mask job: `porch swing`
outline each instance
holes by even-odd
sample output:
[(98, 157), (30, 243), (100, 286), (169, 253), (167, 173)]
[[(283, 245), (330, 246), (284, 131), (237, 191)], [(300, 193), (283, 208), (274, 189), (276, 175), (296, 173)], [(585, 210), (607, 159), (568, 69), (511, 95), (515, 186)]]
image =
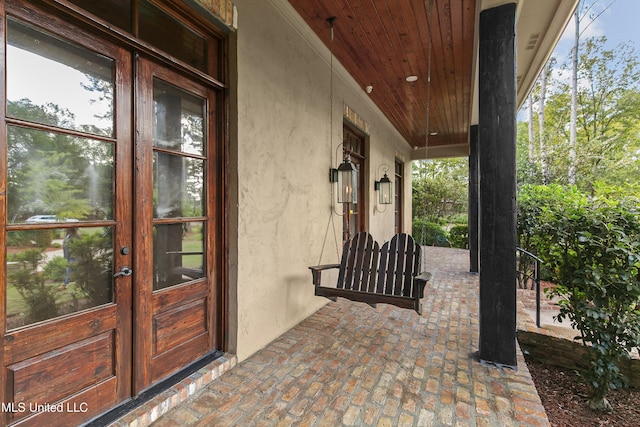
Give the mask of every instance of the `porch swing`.
[[(329, 226), (333, 224), (334, 239), (336, 232), (333, 220), (334, 208), (334, 194), (331, 190), (331, 210), (318, 265), (310, 267), (316, 296), (322, 296), (335, 301), (340, 297), (353, 301), (367, 303), (374, 308), (379, 302), (407, 309), (412, 309), (421, 315), (421, 300), (424, 296), (424, 289), (432, 274), (421, 270), (421, 248), (410, 235), (403, 233), (396, 234), (380, 247), (368, 232), (359, 232), (344, 244), (340, 263), (320, 265), (329, 230)], [(337, 169), (331, 169), (330, 182), (337, 182), (339, 187), (338, 203), (357, 203), (357, 172), (348, 154)], [(322, 286), (322, 271), (338, 269), (338, 277), (335, 286)], [(391, 204), (390, 190), (391, 183), (386, 174), (375, 186), (388, 185), (389, 191), (383, 196), (381, 191), (380, 204)], [(331, 141), (333, 133), (333, 52), (330, 48), (331, 54)], [(326, 19), (330, 26), (330, 41), (333, 42), (333, 24), (336, 17)], [(331, 155), (333, 155), (333, 144), (331, 144)], [(338, 247), (336, 239), (336, 251)]]
[[(313, 266), (309, 267), (312, 273), (316, 296), (322, 296), (335, 301), (340, 297), (353, 301), (366, 303), (374, 307), (378, 303), (390, 304), (401, 308), (412, 309), (421, 315), (421, 300), (424, 296), (424, 288), (431, 277), (430, 273), (421, 271), (421, 248), (410, 235), (403, 233), (397, 234), (389, 241), (384, 243), (381, 249), (368, 232), (360, 232), (344, 244), (340, 263)], [(339, 269), (336, 287), (322, 286), (321, 272), (330, 269)]]

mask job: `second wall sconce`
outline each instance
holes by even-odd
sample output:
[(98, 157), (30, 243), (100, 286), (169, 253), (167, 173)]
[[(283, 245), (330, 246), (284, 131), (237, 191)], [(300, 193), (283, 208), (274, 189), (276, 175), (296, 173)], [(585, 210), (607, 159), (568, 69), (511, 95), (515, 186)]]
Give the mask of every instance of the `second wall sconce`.
[(388, 169), (388, 165), (383, 164), (379, 166), (378, 170), (380, 173), (380, 169), (384, 168), (384, 175), (379, 181), (375, 181), (374, 188), (378, 193), (378, 203), (383, 205), (392, 204), (392, 183), (387, 174)]

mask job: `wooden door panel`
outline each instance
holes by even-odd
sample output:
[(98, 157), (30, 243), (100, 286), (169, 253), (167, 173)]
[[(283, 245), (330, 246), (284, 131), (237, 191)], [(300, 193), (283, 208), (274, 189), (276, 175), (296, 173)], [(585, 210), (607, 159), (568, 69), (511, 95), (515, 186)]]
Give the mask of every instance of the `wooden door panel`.
[(72, 426), (79, 425), (96, 415), (104, 412), (116, 405), (119, 401), (114, 398), (118, 388), (118, 380), (114, 376), (100, 383), (46, 407), (46, 402), (34, 402), (31, 407), (28, 403), (24, 407), (13, 405), (14, 410), (6, 413), (5, 423), (13, 426), (26, 427), (59, 426)]
[(154, 356), (164, 352), (184, 342), (188, 341), (197, 336), (208, 333), (207, 322), (207, 298), (202, 298), (179, 306), (171, 310), (161, 311), (153, 316), (153, 326)]
[[(42, 325), (18, 331), (6, 336), (5, 346), (8, 365), (5, 369), (4, 401), (13, 404), (13, 412), (7, 412), (6, 423), (16, 422), (21, 426), (64, 425), (76, 425), (106, 410), (119, 402), (118, 387), (123, 388), (117, 374), (117, 339), (115, 314), (115, 305)], [(66, 332), (57, 335), (56, 330)], [(51, 405), (42, 407), (46, 402)], [(33, 354), (37, 356), (24, 358)]]
[(152, 300), (152, 326), (151, 377), (156, 381), (186, 365), (209, 350), (211, 334), (209, 284), (201, 279), (199, 282), (173, 287), (154, 293)]
[(112, 331), (110, 331), (37, 356), (12, 365), (8, 365), (7, 387), (13, 391), (10, 401), (17, 402), (56, 402), (76, 392), (115, 375), (114, 363), (115, 355), (114, 337)]
[(171, 349), (152, 358), (150, 361), (151, 383), (156, 382), (175, 372), (208, 353), (210, 350), (210, 343), (209, 334), (202, 334), (175, 346)]
[(42, 325), (13, 332), (5, 336), (5, 361), (7, 365), (17, 363), (30, 357), (34, 354), (40, 354), (54, 351), (78, 341), (106, 332), (115, 330), (117, 326), (116, 305), (111, 305), (84, 313), (75, 315), (71, 318), (60, 319)]

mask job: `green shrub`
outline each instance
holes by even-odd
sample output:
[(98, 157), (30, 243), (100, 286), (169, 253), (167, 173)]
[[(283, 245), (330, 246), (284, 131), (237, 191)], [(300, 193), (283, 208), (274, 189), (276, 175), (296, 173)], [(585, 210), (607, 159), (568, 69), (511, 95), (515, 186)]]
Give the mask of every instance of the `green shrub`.
[(113, 256), (112, 251), (111, 235), (98, 232), (85, 234), (68, 242), (71, 259), (70, 266), (70, 279), (88, 300), (92, 306), (103, 304), (111, 301), (112, 293), (113, 272), (112, 261)]
[(31, 249), (15, 254), (11, 258), (12, 261), (17, 263), (7, 275), (8, 279), (8, 284), (13, 285), (26, 303), (29, 309), (28, 314), (29, 323), (32, 323), (52, 318), (58, 315), (59, 312), (56, 304), (55, 289), (45, 285), (44, 275), (38, 271), (43, 264), (46, 257), (43, 251), (36, 249)]
[(454, 225), (449, 232), (449, 240), (451, 243), (452, 247), (458, 248), (462, 248), (464, 249), (468, 247), (468, 225)]
[(468, 214), (466, 213), (461, 213), (463, 214), (458, 214), (450, 216), (448, 219), (448, 223), (456, 225), (467, 225), (468, 223)]
[(48, 229), (44, 230), (26, 230), (14, 231), (7, 233), (7, 246), (14, 246), (18, 247), (25, 246), (34, 246), (43, 250), (51, 245), (52, 240), (55, 238), (55, 230)]
[(44, 265), (43, 272), (45, 278), (52, 281), (57, 282), (63, 282), (65, 277), (65, 273), (68, 263), (64, 258), (60, 256), (56, 256)]
[(594, 409), (611, 410), (605, 397), (608, 390), (622, 386), (625, 380), (618, 367), (621, 360), (629, 357), (629, 351), (640, 345), (640, 217), (631, 207), (622, 202), (587, 197), (570, 188), (560, 194), (557, 188), (535, 190), (542, 196), (536, 206), (538, 216), (532, 216), (534, 234), (526, 236), (544, 262), (557, 286), (549, 291), (551, 295), (559, 298), (560, 312), (556, 319), (561, 321), (567, 319), (579, 332), (583, 344), (593, 350), (588, 353), (590, 368), (582, 373), (590, 389), (589, 404)]
[(587, 201), (587, 197), (581, 193), (574, 187), (569, 187), (553, 184), (551, 185), (524, 185), (519, 189), (517, 198), (518, 202), (517, 231), (518, 246), (537, 255), (549, 252), (549, 240), (542, 231), (543, 224), (546, 216), (573, 211), (578, 206), (584, 205)]
[(413, 236), (417, 243), (421, 245), (434, 246), (444, 246), (447, 238), (447, 233), (442, 227), (437, 224), (418, 218), (413, 220)]

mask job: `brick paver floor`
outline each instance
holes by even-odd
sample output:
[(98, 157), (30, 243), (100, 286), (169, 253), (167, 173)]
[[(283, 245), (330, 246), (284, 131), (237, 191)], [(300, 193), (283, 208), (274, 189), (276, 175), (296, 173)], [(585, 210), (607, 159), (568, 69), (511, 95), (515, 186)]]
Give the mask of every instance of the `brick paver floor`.
[(158, 419), (152, 426), (158, 427), (181, 426), (433, 426), (549, 426), (548, 420), (522, 356), (518, 353), (519, 370), (515, 371), (482, 365), (474, 356), (478, 345), (478, 276), (468, 273), (468, 251), (448, 248), (425, 248), (426, 269), (434, 274), (425, 292), (422, 317), (412, 311), (381, 305), (374, 309), (367, 305), (339, 299), (337, 303), (332, 302), (261, 350), (215, 380), (187, 401)]

